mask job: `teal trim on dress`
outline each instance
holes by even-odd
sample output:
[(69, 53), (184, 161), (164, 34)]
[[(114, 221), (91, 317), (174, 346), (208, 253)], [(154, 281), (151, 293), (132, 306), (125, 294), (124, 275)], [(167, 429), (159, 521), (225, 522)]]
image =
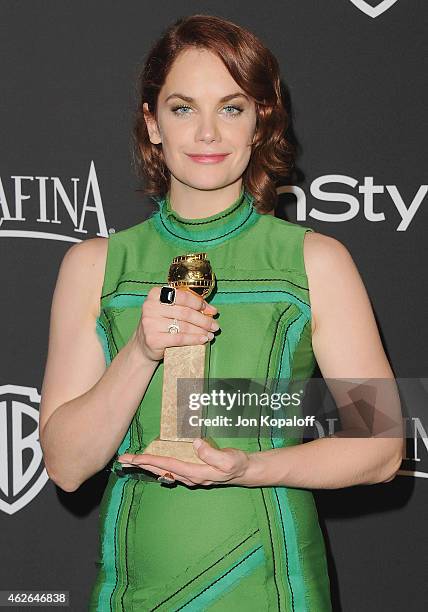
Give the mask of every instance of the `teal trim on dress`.
[(131, 425), (130, 425), (127, 432), (120, 445), (117, 451), (118, 455), (124, 454), (130, 446), (131, 444)]
[(99, 316), (96, 320), (96, 332), (100, 340), (103, 350), (105, 358), (106, 365), (109, 366), (111, 362), (110, 352), (109, 349), (108, 340), (104, 326), (101, 324)]
[(254, 197), (242, 186), (240, 195), (229, 207), (213, 215), (200, 218), (184, 218), (172, 209), (168, 194), (162, 198), (154, 198), (158, 205), (158, 211), (154, 212), (150, 218), (156, 229), (164, 238), (178, 245), (192, 247), (197, 250), (215, 247), (227, 240), (234, 238), (257, 222), (261, 215), (253, 205)]
[[(227, 292), (217, 292), (214, 297), (208, 301), (213, 304), (250, 303), (256, 303), (289, 302), (296, 304), (303, 312), (305, 316), (309, 316), (310, 312), (310, 308), (308, 304), (290, 292), (283, 290), (272, 290), (254, 289), (256, 290), (238, 291), (231, 290)], [(127, 293), (126, 295), (116, 295), (103, 307), (106, 308), (137, 307), (142, 305), (148, 294), (131, 294)]]
[(105, 580), (103, 581), (98, 600), (97, 612), (104, 612), (111, 609), (110, 599), (113, 592), (115, 590), (117, 577), (116, 564), (116, 522), (123, 495), (123, 489), (127, 481), (123, 479), (117, 479), (112, 488), (111, 495), (105, 521), (102, 546), (102, 558), (104, 562)]
[(265, 557), (262, 545), (258, 545), (241, 556), (227, 572), (223, 572), (215, 579), (209, 583), (209, 588), (193, 598), (189, 603), (179, 607), (179, 610), (184, 609), (190, 612), (199, 612), (207, 607), (236, 586), (237, 582), (250, 574), (265, 561)]
[[(288, 561), (289, 575), (289, 580), (292, 590), (295, 610), (301, 612), (307, 612), (306, 597), (306, 589), (297, 540), (297, 536), (295, 522), (291, 512), (291, 506), (289, 500), (287, 487), (274, 487), (275, 495), (273, 496), (277, 509), (278, 521), (282, 527), (284, 539), (284, 553)], [(308, 320), (307, 316), (301, 315), (289, 327), (285, 340), (288, 350), (283, 353), (281, 361), (279, 365), (279, 378), (285, 378), (290, 380), (291, 370), (290, 354), (294, 354), (304, 328)], [(282, 447), (284, 442), (284, 437), (271, 437), (273, 448)]]
[[(294, 605), (294, 609), (299, 612), (307, 612), (305, 591), (306, 590), (297, 541), (297, 536), (294, 519), (291, 514), (291, 507), (289, 502), (287, 488), (285, 487), (274, 487), (276, 494), (274, 496), (276, 502), (279, 521), (283, 531), (284, 553), (288, 561), (289, 577), (289, 582), (292, 589)], [(287, 546), (287, 550), (285, 550), (285, 539)]]
[(244, 292), (229, 290), (231, 291), (226, 293), (218, 292), (210, 302), (216, 304), (245, 303), (255, 303), (290, 302), (297, 305), (302, 310), (305, 315), (309, 315), (309, 308), (308, 304), (290, 292), (283, 290), (266, 290), (261, 289), (257, 290), (249, 290)]
[(293, 355), (300, 339), (301, 334), (310, 317), (310, 309), (309, 307), (289, 326), (286, 341), (287, 351), (284, 351), (281, 357), (281, 361), (279, 365), (279, 377), (282, 378), (290, 379), (291, 375), (291, 366), (290, 355)]
[[(100, 317), (97, 317), (96, 322), (96, 332), (101, 342), (105, 358), (107, 368), (111, 362), (111, 357), (109, 347), (107, 334), (105, 329), (100, 320)], [(130, 445), (131, 435), (131, 426), (129, 426), (127, 433), (123, 439), (121, 444), (118, 450), (118, 454), (123, 454), (127, 449)]]

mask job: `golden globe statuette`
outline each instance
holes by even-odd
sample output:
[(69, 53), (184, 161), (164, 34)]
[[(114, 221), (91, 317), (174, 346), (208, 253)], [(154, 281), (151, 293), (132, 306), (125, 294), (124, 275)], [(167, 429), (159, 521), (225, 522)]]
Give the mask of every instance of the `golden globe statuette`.
[[(178, 418), (179, 410), (177, 392), (177, 383), (180, 378), (193, 379), (185, 384), (190, 393), (203, 393), (205, 389), (205, 375), (209, 361), (210, 341), (204, 344), (198, 345), (167, 347), (164, 353), (164, 365), (160, 428), (160, 436), (147, 445), (143, 453), (173, 457), (185, 461), (197, 463), (204, 463), (199, 458), (194, 450), (192, 441), (203, 434), (201, 428), (192, 427), (193, 437), (178, 437)], [(215, 277), (205, 252), (178, 256), (174, 258), (170, 266), (168, 276), (168, 284), (176, 288), (192, 291), (204, 298), (210, 295), (215, 285)], [(181, 417), (188, 418), (191, 414), (187, 405), (180, 410)], [(191, 413), (200, 416), (197, 410)], [(216, 446), (214, 442), (210, 440), (211, 445)]]

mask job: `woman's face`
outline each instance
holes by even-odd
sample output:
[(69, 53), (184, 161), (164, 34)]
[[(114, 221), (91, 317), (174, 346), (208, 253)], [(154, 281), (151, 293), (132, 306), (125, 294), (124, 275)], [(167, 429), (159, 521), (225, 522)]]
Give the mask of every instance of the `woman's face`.
[[(144, 103), (145, 115), (151, 142), (155, 144), (161, 143), (165, 162), (171, 173), (171, 178), (196, 189), (207, 190), (221, 188), (237, 181), (246, 169), (251, 155), (251, 145), (256, 125), (255, 103), (236, 83), (220, 59), (213, 53), (204, 49), (189, 48), (183, 51), (176, 59), (158, 96), (157, 123), (148, 113), (148, 106)], [(222, 157), (195, 157), (212, 154)]]

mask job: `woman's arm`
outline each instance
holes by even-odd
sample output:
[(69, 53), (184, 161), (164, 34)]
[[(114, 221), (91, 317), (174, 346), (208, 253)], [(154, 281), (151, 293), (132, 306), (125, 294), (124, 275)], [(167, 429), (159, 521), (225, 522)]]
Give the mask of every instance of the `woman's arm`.
[(399, 445), (391, 443), (392, 439), (328, 437), (315, 440), (287, 448), (269, 450), (250, 454), (248, 466), (244, 477), (239, 479), (239, 483), (246, 486), (286, 486), (317, 489), (333, 489), (359, 485), (376, 484), (392, 480), (401, 464), (401, 453), (394, 454)]
[(39, 432), (45, 465), (50, 478), (66, 491), (74, 491), (88, 478), (103, 468), (115, 453), (125, 434), (158, 364), (144, 356), (134, 334), (129, 341), (117, 354), (107, 369), (101, 345), (95, 330), (104, 275), (108, 240), (104, 238), (93, 238), (74, 245), (67, 251), (61, 264), (52, 302), (48, 353), (41, 395)]
[[(304, 242), (304, 256), (309, 285), (312, 314), (312, 343), (315, 356), (324, 379), (339, 379), (328, 386), (338, 406), (345, 437), (326, 437), (288, 448), (276, 449), (250, 454), (250, 460), (245, 479), (251, 486), (274, 485), (314, 488), (338, 488), (361, 484), (373, 484), (392, 480), (401, 464), (403, 447), (401, 407), (393, 373), (384, 351), (368, 295), (358, 271), (347, 248), (334, 238), (317, 233), (307, 232)], [(364, 427), (358, 427), (358, 412), (344, 396), (340, 379), (368, 379), (360, 391), (365, 394), (369, 385), (376, 393), (376, 414), (383, 412), (396, 426), (384, 432), (381, 421), (372, 423), (378, 437), (354, 437), (351, 431), (353, 426), (364, 435)], [(358, 405), (358, 384), (353, 386), (353, 404)], [(362, 394), (360, 400), (366, 402), (367, 398)]]

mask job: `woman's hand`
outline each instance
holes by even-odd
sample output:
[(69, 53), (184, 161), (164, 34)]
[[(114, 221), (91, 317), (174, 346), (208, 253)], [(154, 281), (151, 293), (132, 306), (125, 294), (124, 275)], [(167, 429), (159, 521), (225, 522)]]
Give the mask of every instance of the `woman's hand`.
[(247, 485), (246, 476), (250, 461), (250, 454), (235, 448), (215, 449), (206, 440), (196, 439), (193, 443), (197, 455), (204, 461), (205, 465), (182, 461), (171, 457), (158, 456), (151, 454), (131, 454), (127, 453), (119, 456), (117, 460), (127, 466), (139, 466), (158, 475), (162, 475), (167, 471), (171, 473), (175, 479), (189, 486), (201, 485), (226, 484)]
[[(176, 302), (172, 305), (160, 303), (160, 287), (153, 287), (149, 292), (142, 306), (142, 313), (139, 324), (134, 335), (135, 340), (138, 344), (145, 358), (151, 361), (158, 361), (163, 358), (165, 348), (173, 346), (198, 345), (206, 342), (214, 337), (213, 331), (217, 331), (219, 326), (211, 317), (218, 312), (216, 307), (208, 303), (193, 291), (179, 288), (176, 289)], [(173, 323), (173, 318), (177, 319), (180, 331), (173, 334), (168, 332), (168, 326)]]

